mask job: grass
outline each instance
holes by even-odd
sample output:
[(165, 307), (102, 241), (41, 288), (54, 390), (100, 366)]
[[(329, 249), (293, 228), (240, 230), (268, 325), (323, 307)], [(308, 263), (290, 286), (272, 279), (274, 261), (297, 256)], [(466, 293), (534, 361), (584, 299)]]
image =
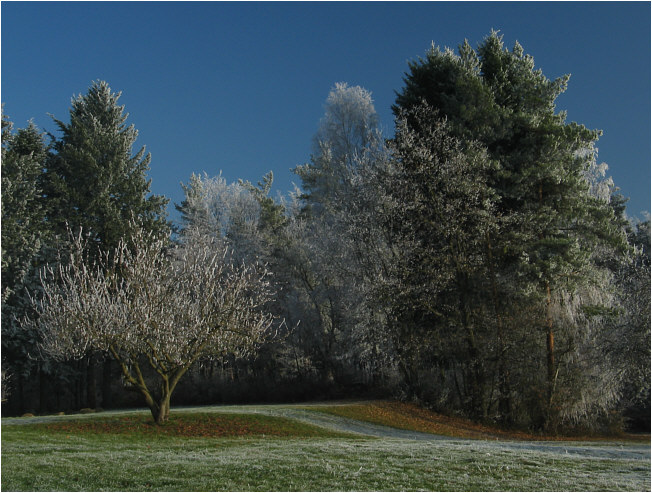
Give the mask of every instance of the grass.
[(323, 406), (312, 406), (307, 409), (343, 417), (401, 429), (431, 433), (450, 437), (489, 440), (503, 439), (510, 440), (549, 441), (612, 441), (616, 439), (634, 442), (650, 443), (650, 435), (629, 435), (625, 434), (610, 437), (600, 436), (552, 436), (540, 435), (511, 430), (505, 430), (495, 427), (483, 425), (464, 418), (452, 417), (436, 413), (413, 404), (395, 401), (373, 401), (356, 404)]
[[(537, 450), (514, 450), (495, 442), (476, 440), (419, 441), (395, 439), (374, 439), (343, 434), (294, 420), (261, 414), (226, 412), (177, 412), (173, 412), (170, 423), (159, 429), (150, 424), (151, 419), (145, 412), (111, 417), (95, 416), (72, 417), (45, 423), (2, 426), (2, 491), (107, 491), (324, 491), (433, 490), (438, 491), (609, 490), (650, 491), (650, 459), (604, 458)], [(400, 409), (395, 407), (392, 419), (396, 420)]]
[(144, 438), (167, 436), (195, 438), (201, 437), (210, 438), (256, 436), (295, 437), (342, 437), (347, 435), (286, 418), (251, 414), (185, 412), (187, 413), (173, 413), (168, 422), (158, 427), (149, 415), (131, 415), (116, 417), (63, 421), (52, 423), (34, 425), (35, 430), (47, 433), (83, 434), (110, 434), (127, 435)]

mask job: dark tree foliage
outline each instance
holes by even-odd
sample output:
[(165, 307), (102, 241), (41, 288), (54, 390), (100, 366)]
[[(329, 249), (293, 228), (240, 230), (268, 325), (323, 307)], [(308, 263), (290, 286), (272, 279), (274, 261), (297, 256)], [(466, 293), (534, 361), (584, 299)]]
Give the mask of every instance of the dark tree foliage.
[(74, 229), (81, 228), (101, 250), (107, 251), (116, 247), (122, 237), (128, 236), (135, 221), (147, 230), (157, 232), (166, 230), (168, 226), (165, 216), (166, 198), (150, 194), (150, 182), (146, 177), (151, 158), (144, 147), (132, 155), (132, 149), (138, 134), (133, 125), (127, 125), (123, 106), (118, 105), (119, 93), (113, 93), (105, 81), (94, 81), (85, 95), (80, 95), (72, 101), (69, 123), (54, 119), (62, 135), (54, 143), (52, 156), (48, 163), (50, 218), (59, 234), (63, 235), (68, 228)]
[[(276, 297), (264, 300), (264, 311), (281, 324), (278, 337), (263, 344), (256, 358), (200, 358), (185, 387), (175, 395), (185, 403), (203, 403), (357, 396), (360, 389), (415, 399), (442, 412), (536, 431), (559, 432), (565, 427), (585, 430), (613, 426), (621, 415), (649, 429), (650, 375), (650, 221), (629, 225), (625, 213), (626, 202), (598, 162), (596, 144), (602, 132), (569, 121), (556, 106), (571, 77), (549, 80), (517, 42), (510, 51), (493, 31), (475, 49), (466, 41), (455, 51), (434, 47), (410, 64), (393, 108), (397, 132), (392, 140), (383, 139), (370, 91), (338, 82), (329, 94), (309, 163), (295, 168), (303, 187), (278, 201), (270, 197), (274, 175), (270, 172), (256, 185), (193, 174), (184, 189), (177, 248), (189, 238), (221, 244), (236, 263), (265, 263)], [(134, 151), (137, 134), (107, 83), (98, 81), (72, 101), (69, 123), (54, 119), (61, 134), (48, 148), (34, 125), (14, 133), (4, 115), (2, 139), (2, 299), (3, 363), (17, 379), (46, 374), (51, 361), (29, 359), (38, 343), (36, 334), (18, 327), (29, 301), (25, 294), (36, 289), (39, 268), (66, 256), (68, 229), (84, 232), (85, 257), (94, 265), (138, 229), (147, 238), (167, 237), (166, 198), (151, 194), (146, 174), (151, 159), (144, 148)], [(56, 371), (69, 368), (76, 407), (95, 392), (94, 355), (75, 366), (59, 363)], [(170, 324), (169, 333), (181, 337), (171, 320), (184, 312), (159, 303), (171, 312), (154, 326)], [(137, 261), (132, 266), (146, 278), (159, 275)], [(53, 334), (68, 319), (53, 309)], [(165, 398), (155, 414), (164, 418), (168, 403)], [(111, 368), (105, 365), (104, 381), (111, 381)], [(143, 303), (132, 302), (138, 314)], [(200, 272), (199, 261), (189, 272)]]
[[(494, 169), (484, 150), (473, 143), (464, 143), (451, 135), (447, 125), (428, 105), (424, 104), (401, 113), (397, 121), (397, 133), (390, 146), (395, 163), (394, 171), (388, 175), (386, 187), (392, 206), (387, 217), (395, 250), (399, 252), (390, 285), (392, 314), (395, 324), (395, 343), (403, 372), (412, 393), (423, 395), (422, 371), (431, 368), (428, 386), (442, 405), (449, 405), (455, 400), (477, 418), (485, 416), (487, 412), (485, 384), (490, 372), (487, 361), (494, 346), (495, 335), (491, 333), (486, 311), (479, 309), (486, 304), (490, 294), (485, 243), (486, 236), (493, 233), (497, 227), (494, 208), (495, 193), (487, 185), (488, 176)], [(436, 389), (454, 389), (455, 399), (450, 399)], [(417, 133), (409, 122), (420, 129)]]
[(634, 427), (644, 430), (650, 430), (650, 361), (650, 322), (651, 318), (650, 305), (651, 300), (650, 291), (651, 272), (650, 247), (650, 221), (646, 220), (637, 224), (635, 229), (630, 231), (629, 240), (634, 249), (629, 262), (621, 263), (621, 269), (618, 276), (619, 300), (623, 315), (619, 320), (620, 326), (616, 328), (612, 342), (619, 354), (622, 367), (626, 372), (624, 392), (622, 398), (626, 416), (631, 420)]
[[(592, 282), (598, 269), (592, 255), (597, 245), (625, 251), (622, 223), (608, 203), (590, 195), (586, 173), (595, 156), (595, 143), (601, 133), (578, 124), (565, 122), (565, 113), (555, 111), (555, 100), (566, 89), (569, 76), (550, 81), (541, 71), (534, 68), (534, 61), (517, 43), (512, 51), (504, 48), (501, 36), (493, 31), (475, 51), (466, 42), (459, 49), (459, 55), (433, 47), (425, 58), (410, 63), (403, 90), (397, 94), (395, 113), (411, 109), (425, 101), (447, 120), (451, 133), (466, 142), (476, 141), (487, 150), (488, 157), (497, 164), (487, 183), (496, 195), (496, 210), (502, 226), (485, 236), (485, 246), (493, 274), (494, 306), (500, 331), (504, 333), (506, 322), (518, 320), (517, 313), (533, 313), (534, 333), (545, 345), (542, 356), (546, 360), (542, 366), (536, 363), (536, 355), (530, 355), (531, 372), (541, 374), (528, 384), (534, 391), (529, 419), (553, 429), (564, 416), (562, 359), (569, 351), (567, 341), (556, 341), (560, 327), (556, 326), (553, 311), (556, 300)], [(424, 135), (424, 123), (413, 117), (406, 122), (418, 134)], [(506, 384), (503, 393), (513, 394), (515, 382), (505, 373), (499, 378)], [(511, 415), (508, 405), (503, 411)], [(540, 410), (540, 418), (532, 416)]]
[(2, 312), (2, 367), (10, 377), (8, 384), (11, 400), (8, 405), (13, 408), (22, 408), (25, 403), (24, 391), (25, 383), (28, 379), (40, 381), (39, 377), (47, 362), (40, 363), (36, 360), (38, 337), (33, 331), (23, 330), (18, 322), (29, 311), (29, 292), (35, 291), (38, 281), (38, 270), (44, 265), (51, 237), (46, 215), (45, 199), (43, 195), (43, 173), (48, 151), (43, 135), (31, 121), (27, 127), (12, 133), (12, 125), (3, 113), (2, 118)]
[[(38, 357), (36, 336), (23, 328), (12, 332), (15, 337), (4, 337), (13, 321), (20, 319), (28, 294), (39, 297), (38, 284), (39, 271), (46, 263), (57, 263), (66, 249), (70, 231), (82, 231), (88, 241), (89, 253), (97, 258), (104, 252), (114, 249), (123, 237), (129, 236), (135, 224), (155, 233), (167, 233), (169, 226), (164, 214), (167, 201), (164, 197), (150, 194), (150, 183), (146, 177), (150, 159), (144, 148), (133, 154), (132, 149), (138, 133), (132, 125), (127, 125), (123, 106), (117, 104), (120, 94), (113, 93), (106, 82), (96, 80), (86, 94), (73, 98), (69, 123), (54, 119), (61, 133), (60, 139), (52, 136), (52, 146), (46, 146), (40, 133), (33, 124), (12, 136), (3, 118), (3, 234), (3, 348), (12, 343), (14, 350), (2, 353), (11, 357), (17, 384), (19, 378), (34, 380), (34, 366), (38, 369), (40, 388), (46, 389), (43, 378), (63, 372), (58, 381), (69, 380), (65, 392), (55, 391), (56, 399), (48, 398), (59, 408), (62, 394), (73, 395), (73, 406), (83, 406), (81, 395), (86, 395), (88, 407), (96, 407), (95, 364), (91, 358), (85, 363), (66, 363), (53, 366), (52, 362)], [(20, 394), (10, 404), (20, 401), (17, 408), (33, 410), (43, 406), (47, 396), (42, 393), (39, 406), (23, 403)], [(105, 405), (109, 405), (109, 390), (107, 386), (103, 390)], [(105, 365), (105, 377), (111, 369)], [(14, 316), (6, 316), (11, 311)]]

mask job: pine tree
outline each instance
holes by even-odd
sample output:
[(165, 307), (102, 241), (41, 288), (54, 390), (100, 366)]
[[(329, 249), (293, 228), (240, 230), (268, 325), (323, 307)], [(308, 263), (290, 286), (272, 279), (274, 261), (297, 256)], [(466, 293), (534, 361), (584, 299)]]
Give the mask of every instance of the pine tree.
[[(424, 100), (447, 119), (452, 133), (465, 141), (475, 140), (486, 148), (489, 158), (499, 164), (488, 183), (497, 195), (496, 209), (500, 222), (499, 234), (486, 236), (486, 244), (496, 288), (494, 307), (498, 324), (519, 319), (516, 314), (529, 312), (538, 306), (539, 329), (526, 337), (545, 341), (543, 349), (545, 361), (541, 378), (534, 378), (535, 385), (545, 389), (536, 407), (545, 409), (539, 421), (553, 427), (561, 403), (555, 393), (564, 384), (559, 381), (562, 352), (556, 345), (557, 330), (552, 311), (556, 299), (599, 277), (592, 253), (598, 243), (616, 249), (624, 247), (621, 224), (608, 203), (592, 196), (585, 172), (594, 160), (595, 144), (601, 133), (576, 123), (567, 123), (565, 112), (556, 112), (555, 99), (566, 90), (569, 75), (550, 81), (517, 42), (511, 51), (504, 48), (502, 37), (493, 31), (475, 51), (465, 42), (456, 56), (450, 49), (443, 52), (433, 47), (424, 59), (410, 63), (403, 90), (397, 96), (394, 111), (407, 110)], [(540, 367), (528, 349), (532, 371), (537, 372)], [(410, 120), (410, 125), (418, 132), (418, 126)]]
[(37, 372), (38, 368), (32, 356), (36, 355), (38, 338), (34, 332), (21, 329), (17, 322), (25, 316), (29, 308), (29, 293), (36, 289), (39, 268), (43, 266), (45, 250), (50, 242), (42, 189), (45, 163), (48, 151), (42, 134), (31, 121), (27, 128), (12, 133), (12, 124), (3, 113), (2, 118), (2, 337), (3, 368), (11, 374), (12, 404), (17, 403), (19, 410), (24, 406), (23, 393), (25, 380)]
[(165, 216), (166, 199), (162, 196), (150, 194), (150, 181), (146, 177), (151, 158), (144, 147), (132, 155), (132, 149), (138, 134), (134, 126), (126, 124), (127, 115), (118, 103), (121, 93), (113, 93), (105, 81), (94, 81), (85, 95), (80, 95), (72, 100), (69, 123), (54, 119), (62, 134), (54, 144), (54, 153), (48, 164), (49, 184), (48, 194), (51, 205), (51, 219), (56, 222), (56, 230), (63, 235), (67, 227), (75, 229), (80, 228), (92, 239), (91, 243), (105, 251), (115, 248), (121, 239), (129, 234), (135, 220), (147, 230), (159, 232), (169, 228)]
[[(132, 154), (138, 133), (133, 125), (126, 125), (128, 115), (118, 103), (121, 93), (113, 93), (105, 81), (94, 81), (86, 94), (78, 96), (72, 100), (69, 123), (54, 119), (62, 135), (53, 144), (53, 153), (48, 161), (46, 192), (48, 199), (48, 217), (53, 230), (60, 240), (66, 239), (70, 232), (82, 231), (88, 240), (89, 253), (96, 258), (116, 248), (122, 239), (134, 235), (134, 228), (142, 228), (155, 234), (160, 234), (169, 231), (165, 210), (168, 200), (162, 196), (150, 194), (150, 181), (146, 177), (151, 158), (144, 147)], [(95, 374), (93, 361), (89, 358), (87, 369), (87, 406), (95, 408)], [(105, 377), (104, 400), (110, 400), (109, 379)], [(104, 370), (106, 376), (110, 373), (107, 360)]]

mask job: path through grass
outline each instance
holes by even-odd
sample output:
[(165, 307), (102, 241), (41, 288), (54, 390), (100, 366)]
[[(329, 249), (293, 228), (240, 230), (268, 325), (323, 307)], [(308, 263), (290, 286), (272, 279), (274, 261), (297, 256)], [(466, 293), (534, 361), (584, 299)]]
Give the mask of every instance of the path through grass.
[[(147, 412), (105, 417), (108, 413), (90, 417), (61, 417), (34, 424), (15, 425), (3, 419), (2, 434), (2, 490), (133, 491), (258, 491), (281, 490), (291, 491), (444, 490), (554, 490), (558, 491), (599, 490), (650, 491), (650, 454), (641, 446), (600, 444), (601, 450), (631, 449), (633, 453), (602, 456), (591, 453), (564, 454), (564, 444), (555, 444), (555, 448), (514, 448), (513, 443), (457, 439), (435, 440), (416, 440), (397, 438), (371, 438), (360, 435), (349, 435), (307, 423), (313, 415), (318, 423), (324, 415), (316, 410), (291, 406), (248, 406), (211, 411), (172, 413), (177, 422), (163, 433), (147, 429)], [(249, 430), (241, 433), (212, 433), (219, 428)], [(269, 425), (281, 435), (269, 433)], [(274, 415), (286, 415), (282, 420)]]

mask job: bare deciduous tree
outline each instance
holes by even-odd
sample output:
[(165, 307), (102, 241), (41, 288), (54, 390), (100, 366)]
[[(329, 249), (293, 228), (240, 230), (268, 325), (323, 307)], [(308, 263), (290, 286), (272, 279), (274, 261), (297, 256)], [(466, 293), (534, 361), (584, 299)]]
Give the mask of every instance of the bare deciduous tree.
[[(170, 248), (168, 240), (139, 231), (127, 240), (122, 240), (116, 250), (93, 263), (84, 256), (83, 240), (79, 236), (74, 240), (70, 261), (57, 268), (47, 268), (42, 277), (43, 296), (33, 302), (37, 316), (26, 323), (35, 324), (42, 336), (43, 351), (57, 359), (81, 358), (91, 350), (106, 351), (119, 363), (125, 385), (142, 394), (157, 425), (165, 422), (169, 417), (171, 395), (181, 378), (198, 359), (234, 354), (243, 356), (252, 353), (269, 334), (274, 319), (262, 309), (272, 296), (264, 266), (238, 265), (231, 261), (229, 251), (218, 241), (188, 231), (181, 246)], [(153, 388), (148, 372), (154, 375), (159, 389)]]

